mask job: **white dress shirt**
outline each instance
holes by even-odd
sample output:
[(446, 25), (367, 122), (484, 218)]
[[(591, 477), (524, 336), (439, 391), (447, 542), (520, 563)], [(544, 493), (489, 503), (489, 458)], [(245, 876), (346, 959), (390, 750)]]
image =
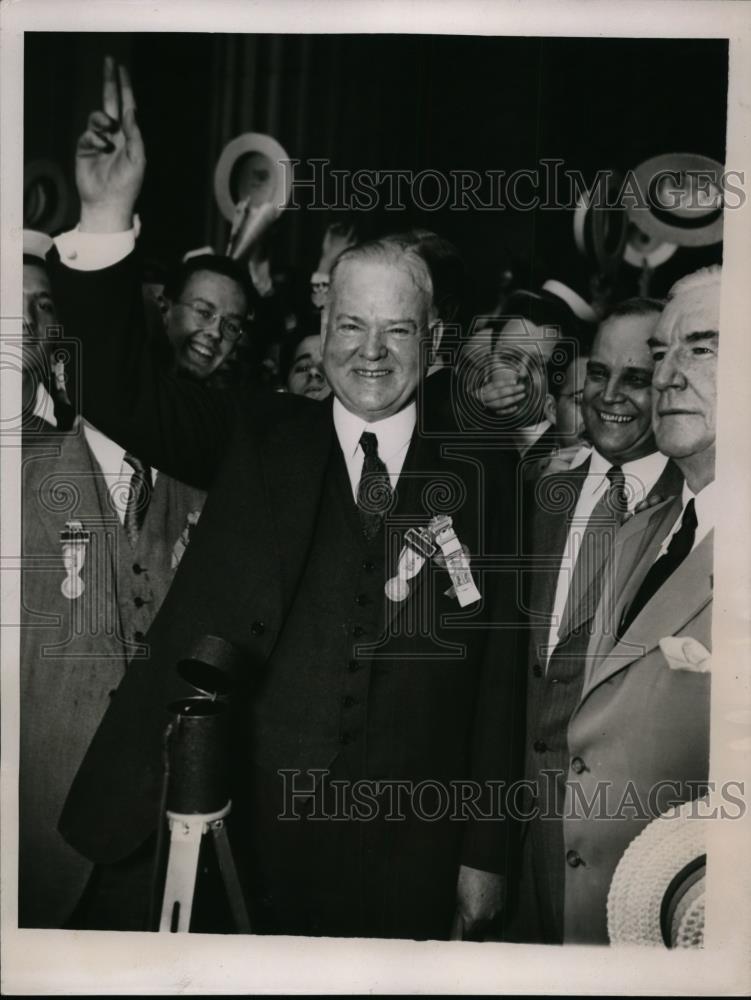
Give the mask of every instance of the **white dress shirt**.
[(684, 481), (682, 495), (682, 506), (681, 511), (669, 533), (665, 538), (657, 555), (655, 561), (666, 553), (673, 536), (680, 528), (685, 508), (690, 500), (694, 498), (694, 506), (697, 524), (692, 552), (716, 524), (716, 513), (717, 493), (715, 484), (713, 480), (697, 494), (693, 493)]
[(62, 263), (72, 269), (88, 271), (102, 269), (115, 264), (126, 257), (133, 249), (135, 245), (136, 233), (134, 228), (120, 233), (93, 233), (81, 232), (78, 226), (73, 230), (63, 233), (53, 239)]
[[(87, 442), (106, 482), (112, 506), (116, 512), (121, 524), (124, 524), (124, 518), (129, 492), (130, 483), (134, 470), (131, 465), (124, 460), (125, 450), (86, 421), (82, 419), (82, 425)], [(156, 483), (157, 470), (151, 469), (152, 484)]]
[(385, 464), (390, 478), (392, 489), (396, 486), (414, 430), (416, 422), (416, 406), (413, 401), (408, 406), (389, 417), (374, 423), (369, 423), (351, 413), (343, 406), (339, 400), (335, 398), (333, 406), (333, 416), (335, 429), (345, 460), (354, 498), (356, 499), (358, 485), (361, 478), (364, 454), (360, 445), (360, 438), (363, 432), (367, 431), (376, 435), (378, 442), (378, 456)]
[[(548, 639), (548, 660), (559, 639), (559, 631), (582, 539), (595, 506), (610, 486), (606, 474), (613, 464), (592, 448), (590, 463), (571, 522), (559, 569)], [(632, 512), (638, 503), (645, 499), (661, 475), (668, 461), (667, 457), (657, 452), (634, 461), (625, 463), (621, 467), (624, 475), (628, 510)]]

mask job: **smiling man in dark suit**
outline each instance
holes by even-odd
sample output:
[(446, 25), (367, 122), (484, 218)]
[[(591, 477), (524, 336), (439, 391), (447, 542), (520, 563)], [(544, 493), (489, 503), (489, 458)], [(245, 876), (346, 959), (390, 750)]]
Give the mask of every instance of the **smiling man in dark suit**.
[[(245, 668), (232, 704), (232, 835), (259, 932), (424, 938), (447, 937), (456, 906), (465, 931), (471, 933), (498, 910), (502, 896), (506, 822), (481, 819), (487, 796), (479, 791), (472, 810), (453, 808), (452, 792), (510, 778), (515, 716), (515, 581), (501, 557), (513, 554), (513, 457), (496, 454), (493, 475), (485, 474), (482, 446), (435, 438), (419, 423), (416, 399), (436, 318), (430, 269), (410, 239), (389, 238), (345, 251), (334, 269), (324, 327), (324, 365), (334, 392), (333, 406), (290, 395), (239, 395), (157, 374), (148, 353), (138, 296), (139, 270), (131, 219), (145, 166), (128, 78), (121, 72), (122, 113), (111, 62), (105, 70), (104, 110), (93, 114), (78, 149), (77, 180), (82, 203), (81, 230), (60, 238), (52, 273), (66, 329), (84, 343), (83, 409), (112, 435), (183, 481), (210, 488), (209, 498), (171, 590), (149, 635), (150, 661), (131, 666), (89, 750), (64, 811), (60, 827), (73, 845), (100, 863), (118, 862), (144, 842), (159, 821), (160, 747), (168, 701), (189, 692), (174, 668), (204, 634), (218, 635), (238, 648)], [(444, 515), (467, 554), (406, 566), (403, 547), (408, 529), (424, 529)], [(375, 787), (375, 812), (368, 821), (315, 819), (331, 807), (330, 779)], [(100, 327), (95, 302), (118, 304), (107, 330)], [(408, 788), (405, 806), (392, 802), (398, 785)]]

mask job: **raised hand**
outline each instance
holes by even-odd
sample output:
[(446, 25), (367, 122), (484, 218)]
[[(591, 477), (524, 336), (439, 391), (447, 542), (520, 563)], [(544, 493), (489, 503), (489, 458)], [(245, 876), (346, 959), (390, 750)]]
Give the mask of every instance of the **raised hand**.
[(85, 232), (119, 232), (131, 228), (134, 206), (142, 185), (146, 161), (141, 134), (135, 119), (135, 102), (128, 73), (124, 66), (115, 67), (114, 59), (108, 56), (104, 62), (103, 95), (102, 109), (92, 112), (87, 123), (87, 129), (79, 139), (76, 152), (76, 182), (81, 202), (81, 230)]

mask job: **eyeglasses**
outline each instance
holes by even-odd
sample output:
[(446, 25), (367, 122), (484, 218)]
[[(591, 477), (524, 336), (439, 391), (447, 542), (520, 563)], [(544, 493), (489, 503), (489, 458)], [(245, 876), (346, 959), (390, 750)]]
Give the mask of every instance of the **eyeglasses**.
[(247, 321), (236, 316), (228, 316), (222, 315), (212, 306), (200, 300), (190, 302), (177, 300), (176, 304), (180, 304), (191, 310), (198, 321), (204, 324), (211, 325), (219, 316), (219, 331), (224, 338), (229, 341), (237, 341), (245, 331), (247, 326)]

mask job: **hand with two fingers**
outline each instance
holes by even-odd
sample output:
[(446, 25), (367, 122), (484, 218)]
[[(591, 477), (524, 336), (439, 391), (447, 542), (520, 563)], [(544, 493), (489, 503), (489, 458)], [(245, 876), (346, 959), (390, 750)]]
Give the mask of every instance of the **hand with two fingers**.
[(146, 162), (142, 137), (135, 116), (135, 102), (128, 72), (124, 66), (116, 66), (112, 57), (106, 56), (104, 64), (103, 95), (102, 108), (91, 113), (88, 119), (87, 128), (78, 141), (76, 153), (76, 183), (81, 202), (81, 232), (120, 232), (131, 228), (135, 203), (142, 186)]

